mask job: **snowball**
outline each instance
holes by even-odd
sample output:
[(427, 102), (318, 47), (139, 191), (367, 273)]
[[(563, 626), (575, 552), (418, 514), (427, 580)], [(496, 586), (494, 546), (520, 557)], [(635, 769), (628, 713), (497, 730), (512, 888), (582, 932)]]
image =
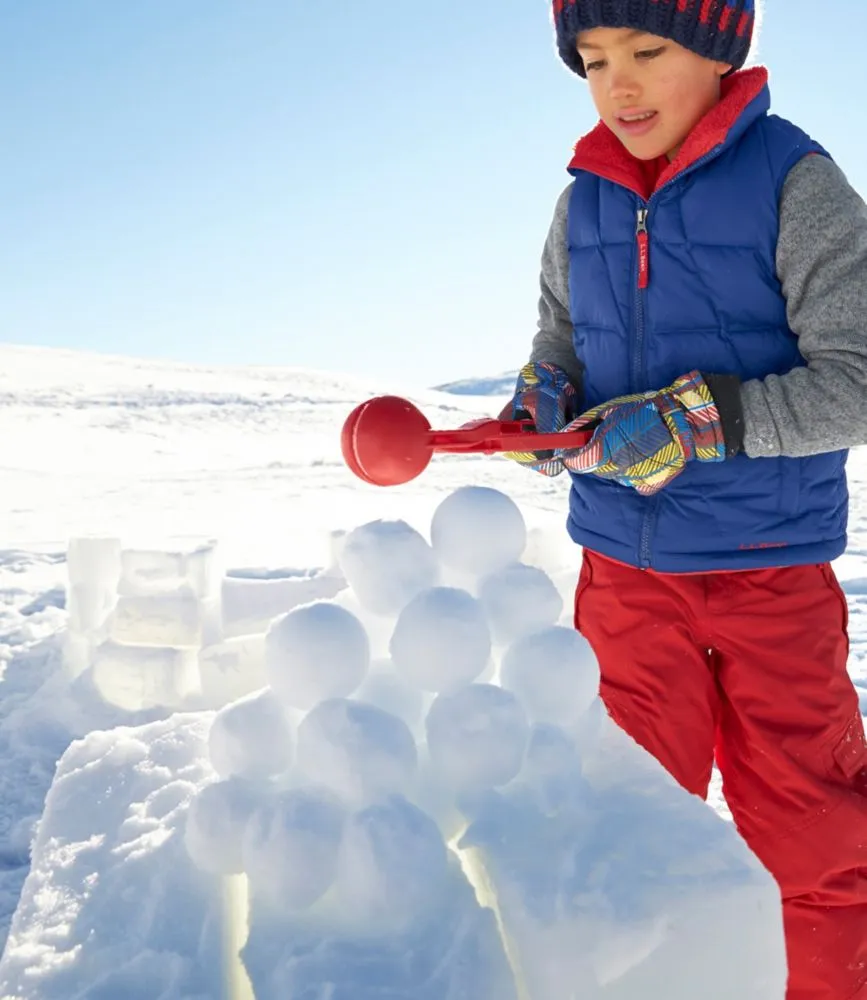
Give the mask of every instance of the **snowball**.
[(340, 555), (340, 567), (347, 581), (364, 607), (379, 614), (397, 614), (416, 594), (436, 584), (439, 578), (439, 568), (433, 550), (420, 533), (403, 521), (380, 521), (364, 524), (350, 532), (344, 540)]
[(576, 771), (577, 762), (575, 745), (566, 732), (559, 727), (545, 723), (538, 723), (532, 726), (526, 757), (525, 768), (528, 776), (539, 779), (565, 775)]
[(326, 892), (333, 882), (345, 818), (344, 810), (328, 792), (313, 788), (297, 788), (282, 792), (262, 804), (251, 818), (244, 835), (242, 848), (244, 868), (248, 876), (255, 901), (278, 910), (295, 910), (309, 907)]
[(519, 559), (526, 545), (527, 532), (523, 516), (514, 501), (502, 492), (488, 487), (466, 486), (455, 491), (439, 504), (432, 518), (431, 535), (433, 549), (443, 564), (460, 571), (480, 576), (494, 572)]
[(236, 777), (204, 786), (191, 801), (185, 830), (185, 845), (190, 856), (196, 866), (206, 872), (223, 875), (240, 873), (244, 867), (242, 856), (242, 838), (246, 824), (259, 803), (259, 794), (252, 785)]
[(481, 604), (465, 590), (437, 586), (419, 594), (402, 611), (395, 626), (390, 645), (392, 659), (401, 676), (417, 687), (430, 692), (450, 691), (470, 683), (482, 673), (488, 663), (491, 650), (491, 635)]
[(365, 680), (353, 695), (353, 699), (375, 706), (403, 720), (414, 733), (422, 724), (425, 708), (425, 697), (419, 689), (409, 684), (403, 677), (399, 676), (390, 660), (382, 660), (374, 663)]
[(286, 773), (291, 762), (293, 737), (290, 723), (281, 705), (271, 691), (266, 690), (227, 706), (217, 713), (210, 729), (208, 745), (211, 763), (221, 777), (237, 776), (252, 779), (264, 779)]
[(316, 602), (293, 610), (275, 621), (266, 635), (266, 674), (275, 694), (286, 704), (294, 708), (308, 709), (324, 699), (348, 696), (360, 685), (369, 667), (370, 653), (368, 637), (361, 622), (348, 611), (330, 602)]
[(416, 773), (417, 755), (415, 741), (406, 723), (385, 711), (360, 701), (333, 699), (320, 704), (305, 717), (298, 729), (297, 761), (300, 771), (312, 781), (320, 782), (352, 805), (366, 804), (394, 793), (404, 794), (409, 788)]
[(532, 727), (521, 779), (531, 787), (539, 798), (540, 806), (546, 813), (571, 807), (575, 808), (577, 803), (588, 802), (587, 784), (582, 773), (581, 750), (571, 736), (559, 727), (545, 723), (537, 723)]
[(476, 790), (500, 786), (512, 780), (520, 770), (529, 734), (529, 726), (522, 707), (511, 693), (493, 685), (475, 684), (448, 695), (439, 695), (432, 705), (426, 720), (427, 741), (431, 760), (444, 779), (459, 790)]
[(445, 843), (436, 822), (403, 797), (395, 796), (352, 815), (347, 825), (339, 855), (334, 899), (342, 918), (367, 934), (389, 935), (405, 931), (416, 918), (430, 916), (430, 911), (442, 894), (448, 870), (448, 856)]
[(519, 563), (514, 563), (484, 578), (479, 585), (479, 598), (489, 621), (494, 639), (498, 644), (506, 644), (529, 632), (533, 632), (556, 623), (563, 609), (563, 600), (550, 577), (541, 569)]
[(557, 626), (552, 626), (518, 639), (504, 654), (501, 666), (501, 682), (504, 688), (514, 693), (532, 720), (566, 726), (579, 722), (597, 698), (600, 680), (599, 666), (595, 654), (586, 639), (575, 630)]

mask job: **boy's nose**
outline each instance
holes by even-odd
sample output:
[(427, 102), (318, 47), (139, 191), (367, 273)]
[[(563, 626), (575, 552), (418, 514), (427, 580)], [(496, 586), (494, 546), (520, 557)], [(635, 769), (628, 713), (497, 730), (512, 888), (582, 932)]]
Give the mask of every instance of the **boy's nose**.
[(632, 74), (626, 71), (617, 71), (611, 75), (609, 83), (609, 94), (611, 99), (620, 102), (637, 96), (639, 89), (636, 79)]

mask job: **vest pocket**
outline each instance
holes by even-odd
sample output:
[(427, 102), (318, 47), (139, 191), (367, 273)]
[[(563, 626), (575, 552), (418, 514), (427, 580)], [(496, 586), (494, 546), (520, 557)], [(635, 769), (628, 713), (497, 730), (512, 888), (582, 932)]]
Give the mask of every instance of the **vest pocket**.
[(801, 508), (801, 459), (780, 458), (780, 483), (779, 487), (780, 509), (783, 514), (790, 516), (798, 514)]

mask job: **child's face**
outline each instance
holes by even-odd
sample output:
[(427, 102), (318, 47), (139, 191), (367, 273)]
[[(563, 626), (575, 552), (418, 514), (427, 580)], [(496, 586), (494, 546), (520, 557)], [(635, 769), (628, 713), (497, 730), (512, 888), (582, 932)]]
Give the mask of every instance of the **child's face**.
[[(673, 160), (691, 129), (720, 100), (720, 79), (731, 67), (727, 64), (706, 59), (665, 38), (626, 28), (596, 28), (579, 34), (577, 46), (585, 66), (592, 97), (601, 118), (635, 157), (644, 160), (654, 159), (665, 154)], [(630, 122), (623, 120), (649, 112), (653, 113), (647, 120)]]

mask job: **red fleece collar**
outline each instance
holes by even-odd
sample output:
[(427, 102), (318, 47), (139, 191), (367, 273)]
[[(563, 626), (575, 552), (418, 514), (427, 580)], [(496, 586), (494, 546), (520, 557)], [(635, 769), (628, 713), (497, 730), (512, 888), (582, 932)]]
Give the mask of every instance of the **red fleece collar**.
[(569, 168), (589, 171), (630, 189), (646, 200), (657, 190), (700, 158), (725, 141), (728, 133), (749, 104), (759, 95), (768, 82), (768, 71), (763, 67), (755, 67), (732, 74), (722, 80), (721, 99), (696, 125), (686, 138), (675, 160), (670, 164), (665, 156), (653, 161), (642, 161), (631, 155), (612, 131), (602, 121), (578, 142)]

